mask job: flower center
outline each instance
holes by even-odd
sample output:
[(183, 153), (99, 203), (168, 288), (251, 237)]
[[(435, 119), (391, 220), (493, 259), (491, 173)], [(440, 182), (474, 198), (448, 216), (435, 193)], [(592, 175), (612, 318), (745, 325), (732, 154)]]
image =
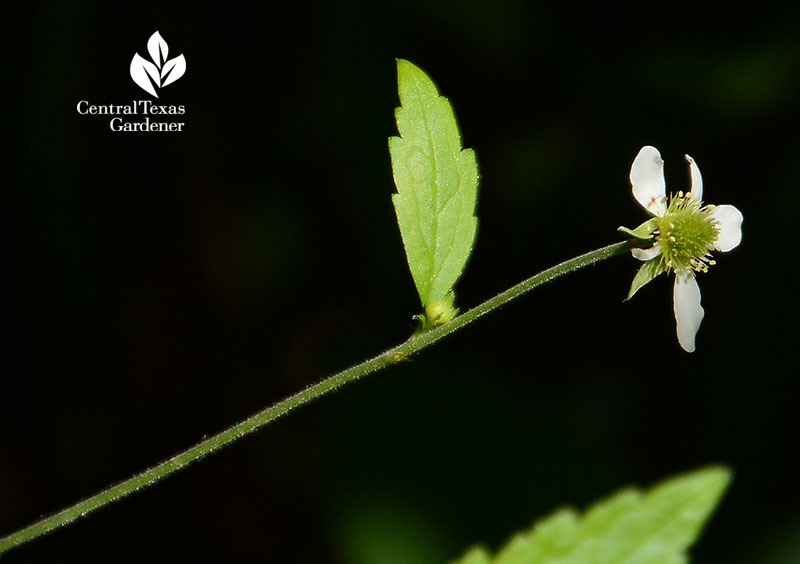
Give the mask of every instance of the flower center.
[(657, 240), (666, 269), (671, 269), (676, 273), (693, 271), (706, 272), (709, 266), (716, 264), (709, 253), (715, 248), (719, 232), (718, 223), (711, 214), (712, 206), (701, 206), (700, 202), (691, 194), (679, 193), (671, 196), (666, 213), (657, 219), (658, 232)]

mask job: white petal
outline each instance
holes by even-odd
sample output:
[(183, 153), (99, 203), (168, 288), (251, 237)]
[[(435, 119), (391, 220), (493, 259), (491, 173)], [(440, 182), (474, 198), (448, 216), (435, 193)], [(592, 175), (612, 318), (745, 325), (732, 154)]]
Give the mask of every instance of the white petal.
[(674, 312), (676, 320), (678, 340), (682, 348), (688, 352), (695, 352), (695, 337), (704, 316), (704, 311), (701, 305), (701, 297), (699, 287), (693, 274), (678, 274), (675, 279), (673, 295), (674, 303)]
[(663, 161), (658, 150), (651, 146), (645, 146), (640, 151), (633, 162), (630, 173), (630, 178), (633, 194), (637, 201), (651, 213), (658, 216), (664, 215), (666, 208), (665, 182), (663, 171)]
[(632, 255), (637, 259), (641, 261), (647, 261), (652, 259), (656, 257), (661, 252), (660, 245), (656, 244), (656, 245), (650, 248), (646, 249), (635, 248), (631, 249)]
[(690, 165), (691, 181), (692, 185), (690, 193), (692, 193), (698, 201), (702, 201), (703, 193), (703, 183), (701, 174), (698, 167), (693, 159), (688, 154), (684, 156)]
[(713, 208), (710, 213), (713, 218), (718, 222), (719, 234), (715, 246), (724, 252), (730, 251), (741, 243), (741, 225), (743, 221), (742, 213), (735, 207), (730, 205), (720, 205)]

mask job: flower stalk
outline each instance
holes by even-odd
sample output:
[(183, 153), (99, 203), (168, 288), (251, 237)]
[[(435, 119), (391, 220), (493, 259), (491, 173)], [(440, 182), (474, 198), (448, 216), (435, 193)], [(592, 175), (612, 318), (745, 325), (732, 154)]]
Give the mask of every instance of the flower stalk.
[(561, 263), (533, 276), (447, 322), (422, 333), (416, 333), (404, 342), (372, 358), (331, 376), (267, 408), (182, 452), (167, 460), (44, 519), (0, 539), (0, 553), (27, 542), (77, 520), (102, 507), (120, 500), (135, 492), (151, 486), (188, 465), (261, 428), (296, 408), (311, 402), (344, 385), (406, 359), (503, 305), (545, 283), (584, 267), (615, 256), (629, 253), (631, 246), (627, 241), (610, 245), (584, 254)]

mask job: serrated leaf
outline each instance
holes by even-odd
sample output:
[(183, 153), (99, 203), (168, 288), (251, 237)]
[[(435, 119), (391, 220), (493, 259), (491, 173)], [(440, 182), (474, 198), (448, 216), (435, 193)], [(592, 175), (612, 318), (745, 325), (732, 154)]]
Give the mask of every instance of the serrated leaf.
[(697, 538), (708, 518), (718, 503), (730, 480), (731, 471), (720, 467), (711, 467), (669, 479), (645, 493), (630, 487), (592, 506), (582, 517), (570, 509), (563, 509), (538, 522), (529, 530), (515, 535), (492, 559), (481, 549), (473, 549), (452, 564), (683, 564), (689, 561), (686, 551)]
[(396, 119), (400, 136), (390, 138), (389, 143), (394, 179), (398, 191), (392, 197), (409, 265), (422, 304), (428, 311), (435, 304), (439, 305), (447, 299), (454, 285), (462, 273), (473, 246), (478, 221), (474, 214), (477, 196), (478, 174), (474, 151), (462, 148), (459, 130), (450, 102), (440, 95), (435, 85), (425, 73), (408, 61), (397, 60), (398, 88), (401, 106), (396, 109)]
[(661, 260), (652, 259), (643, 263), (634, 278), (631, 285), (627, 299), (630, 300), (639, 289), (666, 271)]

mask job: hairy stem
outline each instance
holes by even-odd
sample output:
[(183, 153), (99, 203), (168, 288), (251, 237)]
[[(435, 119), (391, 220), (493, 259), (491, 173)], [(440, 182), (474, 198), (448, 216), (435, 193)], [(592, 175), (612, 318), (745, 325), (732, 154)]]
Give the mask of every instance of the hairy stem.
[(401, 344), (377, 356), (331, 376), (269, 407), (151, 468), (14, 533), (0, 539), (0, 553), (36, 538), (86, 515), (99, 508), (123, 498), (134, 492), (152, 485), (169, 475), (277, 419), (295, 408), (310, 402), (346, 384), (405, 359), (506, 303), (542, 284), (583, 267), (626, 252), (630, 247), (626, 241), (595, 250), (564, 262), (535, 275), (460, 315), (449, 322), (413, 336)]

